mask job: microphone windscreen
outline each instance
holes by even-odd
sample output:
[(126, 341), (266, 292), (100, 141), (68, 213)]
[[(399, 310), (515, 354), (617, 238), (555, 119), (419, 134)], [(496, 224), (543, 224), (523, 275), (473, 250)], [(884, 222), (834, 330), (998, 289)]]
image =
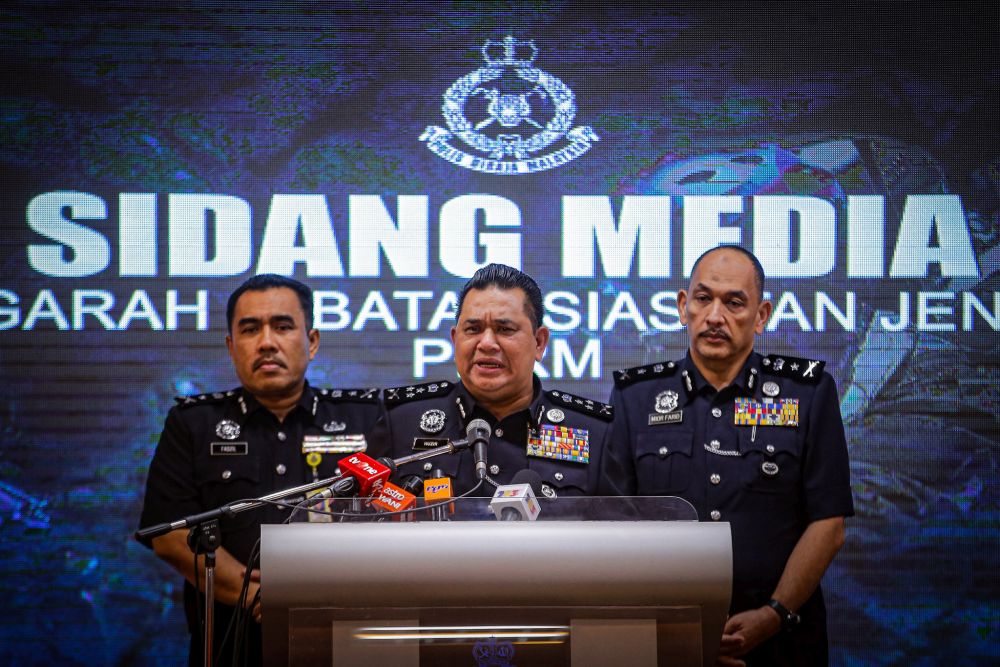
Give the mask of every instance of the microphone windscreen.
[(466, 428), (466, 435), (469, 440), (473, 440), (481, 438), (487, 440), (491, 437), (492, 430), (489, 424), (486, 420), (479, 418), (471, 420)]
[(529, 469), (523, 469), (515, 473), (510, 483), (511, 485), (520, 484), (528, 484), (537, 498), (542, 495), (542, 478), (536, 471)]

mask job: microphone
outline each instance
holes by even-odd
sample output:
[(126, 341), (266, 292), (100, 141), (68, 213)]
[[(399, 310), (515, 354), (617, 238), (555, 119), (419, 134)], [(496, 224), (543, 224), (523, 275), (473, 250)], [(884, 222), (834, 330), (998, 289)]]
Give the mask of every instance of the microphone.
[[(473, 440), (467, 438), (453, 441), (443, 445), (425, 450), (409, 455), (395, 459), (382, 458), (381, 461), (394, 470), (399, 467), (414, 462), (436, 457), (445, 454), (449, 454), (461, 451), (468, 448), (472, 445)], [(475, 422), (479, 422), (486, 427), (485, 438), (487, 442), (490, 435), (490, 431), (488, 423), (480, 419), (470, 423), (470, 429)]]
[(413, 494), (390, 482), (384, 482), (378, 492), (378, 495), (372, 500), (371, 505), (383, 511), (390, 512), (399, 512), (415, 506), (416, 502), (416, 498)]
[(419, 475), (409, 475), (404, 477), (401, 484), (401, 488), (407, 492), (415, 495), (420, 494), (424, 486), (424, 481)]
[[(453, 497), (452, 483), (449, 477), (440, 476), (425, 480), (423, 486), (424, 497), (425, 505), (434, 504), (445, 501)], [(445, 520), (445, 515), (454, 513), (454, 502), (431, 508), (431, 516), (433, 520), (440, 521)]]
[(528, 484), (536, 497), (542, 495), (543, 482), (539, 473), (534, 470), (528, 469), (522, 469), (514, 474), (510, 484)]
[(499, 521), (509, 521), (536, 520), (540, 510), (535, 494), (532, 489), (533, 485), (541, 489), (541, 478), (536, 471), (529, 470), (522, 470), (515, 474), (511, 484), (498, 486), (490, 503), (490, 509)]
[(297, 505), (304, 502), (304, 507), (307, 509), (322, 500), (326, 500), (332, 498), (341, 498), (354, 495), (358, 488), (358, 484), (355, 478), (350, 476), (344, 476), (333, 484), (320, 490), (307, 493), (304, 497), (299, 497), (283, 501), (287, 505)]
[(350, 476), (358, 482), (358, 496), (368, 497), (378, 494), (383, 485), (388, 479), (392, 472), (390, 467), (362, 453), (355, 453), (340, 459), (339, 466), (342, 474)]
[(485, 480), (487, 477), (487, 448), (489, 440), (492, 434), (492, 430), (488, 422), (482, 419), (474, 419), (468, 425), (466, 429), (467, 441), (472, 444), (475, 461), (475, 472), (478, 480)]

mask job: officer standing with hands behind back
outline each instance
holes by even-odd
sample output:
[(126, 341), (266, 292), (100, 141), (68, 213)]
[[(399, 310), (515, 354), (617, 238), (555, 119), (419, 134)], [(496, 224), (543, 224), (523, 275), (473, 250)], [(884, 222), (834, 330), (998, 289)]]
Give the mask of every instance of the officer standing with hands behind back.
[(606, 455), (602, 491), (627, 495), (676, 495), (694, 504), (701, 521), (729, 521), (732, 527), (734, 576), (732, 604), (719, 649), (718, 665), (827, 665), (826, 613), (819, 582), (844, 540), (844, 517), (853, 515), (847, 450), (836, 387), (822, 361), (779, 355), (761, 356), (753, 351), (754, 336), (763, 332), (773, 307), (764, 298), (764, 272), (757, 258), (743, 248), (722, 246), (705, 252), (693, 266), (689, 288), (677, 294), (681, 322), (687, 326), (690, 344), (686, 358), (617, 371), (611, 400), (616, 412), (613, 441)]
[[(386, 414), (371, 434), (372, 446), (389, 446), (395, 459), (465, 437), (467, 425), (474, 419), (484, 419), (492, 428), (487, 451), (488, 477), (500, 484), (509, 484), (514, 474), (527, 468), (540, 474), (544, 495), (595, 495), (606, 441), (613, 413), (609, 405), (560, 391), (545, 391), (534, 371), (535, 362), (541, 360), (551, 334), (542, 323), (544, 312), (540, 288), (529, 275), (506, 265), (490, 264), (477, 271), (460, 292), (456, 322), (451, 335), (459, 381), (445, 380), (384, 390)], [(470, 491), (477, 483), (473, 453), (467, 450), (457, 454), (404, 465), (399, 475), (415, 474), (427, 477), (436, 469), (451, 479), (456, 495)], [(482, 485), (476, 495), (492, 496), (493, 486)]]

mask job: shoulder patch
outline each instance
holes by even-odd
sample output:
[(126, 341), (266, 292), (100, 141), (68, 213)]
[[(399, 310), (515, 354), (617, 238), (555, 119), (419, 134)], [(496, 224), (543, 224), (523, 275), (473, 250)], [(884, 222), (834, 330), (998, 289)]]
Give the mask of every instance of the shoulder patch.
[(342, 389), (326, 388), (318, 388), (313, 390), (320, 399), (333, 402), (354, 402), (377, 403), (378, 399), (379, 389), (375, 388)]
[(455, 386), (456, 382), (441, 381), (393, 388), (383, 389), (383, 400), (387, 408), (393, 407), (413, 401), (440, 397), (448, 395)]
[(607, 422), (613, 421), (613, 408), (611, 405), (596, 401), (557, 390), (551, 390), (546, 393), (556, 406), (569, 408), (582, 413), (587, 414)]
[(232, 389), (224, 392), (215, 392), (184, 396), (175, 396), (174, 399), (178, 407), (184, 408), (199, 405), (203, 405), (217, 403), (237, 395), (238, 389)]
[(794, 379), (809, 384), (815, 384), (820, 381), (825, 367), (825, 361), (794, 357), (785, 355), (768, 355), (762, 359), (761, 363), (764, 368), (764, 372), (776, 376)]
[(618, 388), (623, 388), (637, 382), (660, 377), (668, 377), (675, 374), (679, 366), (678, 362), (671, 361), (667, 361), (621, 370), (617, 370), (613, 372), (615, 386)]

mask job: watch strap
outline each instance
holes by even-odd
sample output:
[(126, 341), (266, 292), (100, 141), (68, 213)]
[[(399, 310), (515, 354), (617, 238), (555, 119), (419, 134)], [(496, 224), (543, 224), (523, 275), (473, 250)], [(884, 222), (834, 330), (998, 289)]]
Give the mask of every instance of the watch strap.
[(801, 622), (801, 617), (790, 610), (777, 600), (773, 598), (769, 600), (768, 605), (776, 611), (780, 617), (782, 630), (787, 632), (796, 628)]

